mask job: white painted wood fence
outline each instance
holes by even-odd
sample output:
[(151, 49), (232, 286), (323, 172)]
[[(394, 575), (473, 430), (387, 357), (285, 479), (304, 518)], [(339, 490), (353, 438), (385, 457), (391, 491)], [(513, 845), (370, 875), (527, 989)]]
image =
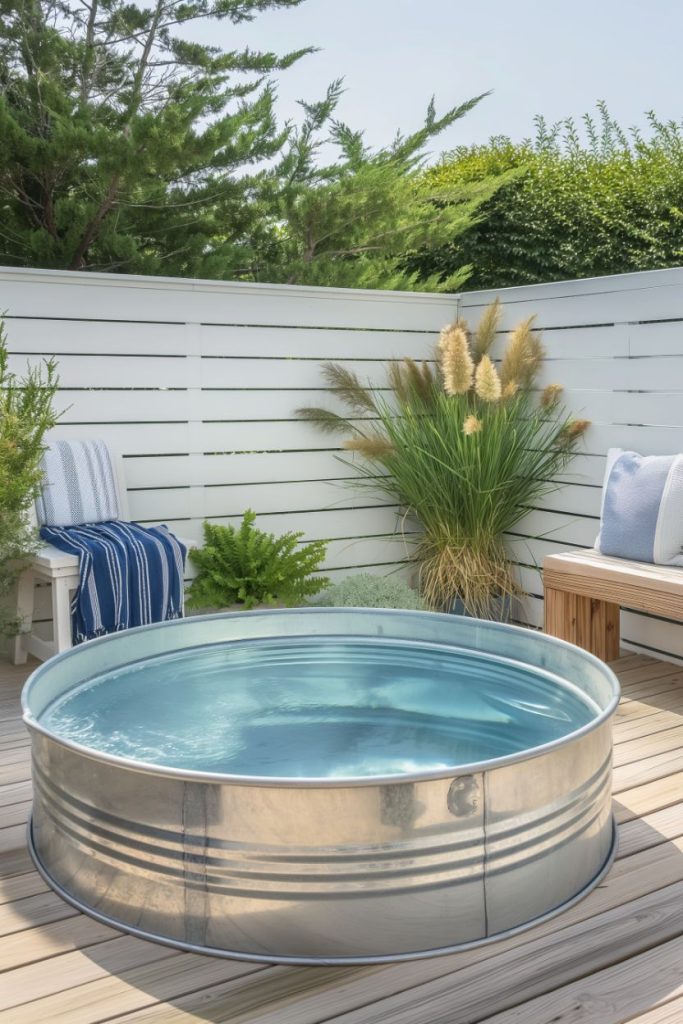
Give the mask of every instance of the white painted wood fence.
[[(548, 353), (542, 383), (559, 382), (565, 386), (567, 402), (576, 415), (592, 420), (581, 454), (574, 460), (564, 486), (547, 497), (535, 511), (519, 524), (509, 546), (520, 567), (521, 582), (532, 597), (525, 601), (527, 622), (542, 623), (542, 589), (538, 567), (546, 553), (593, 545), (598, 529), (605, 452), (611, 446), (631, 448), (643, 454), (669, 454), (683, 451), (683, 268), (502, 290), (498, 293), (504, 304), (504, 327), (508, 328), (534, 313)], [(657, 618), (622, 612), (622, 638), (631, 645), (643, 647), (658, 655), (683, 658), (683, 625)], [(497, 293), (481, 291), (461, 295), (461, 314), (473, 322)]]
[[(495, 293), (465, 293), (459, 297), (242, 284), (28, 270), (0, 270), (0, 311), (5, 311), (13, 368), (18, 371), (44, 354), (58, 359), (64, 416), (54, 436), (102, 436), (124, 455), (132, 515), (143, 522), (165, 521), (185, 536), (201, 537), (201, 521), (237, 522), (247, 506), (256, 509), (261, 527), (274, 531), (303, 530), (307, 539), (328, 539), (327, 571), (334, 577), (365, 567), (385, 574), (405, 560), (406, 548), (393, 506), (345, 483), (352, 474), (338, 458), (337, 441), (295, 418), (297, 406), (327, 403), (320, 370), (324, 360), (342, 361), (373, 382), (383, 381), (383, 361), (392, 356), (428, 357), (439, 328), (459, 312), (473, 322)], [(534, 312), (548, 351), (544, 382), (563, 382), (571, 408), (594, 423), (565, 483), (523, 521), (509, 543), (529, 594), (522, 614), (533, 624), (541, 619), (541, 585), (537, 566), (546, 552), (592, 544), (596, 534), (604, 456), (612, 444), (648, 453), (683, 451), (683, 268), (600, 279), (501, 290), (507, 328)], [(665, 620), (625, 613), (624, 639), (653, 651), (683, 658), (683, 628)]]
[(236, 524), (249, 506), (257, 512), (257, 525), (272, 532), (303, 531), (307, 540), (328, 540), (326, 573), (334, 579), (362, 567), (382, 574), (395, 570), (406, 558), (406, 544), (397, 525), (396, 507), (369, 492), (350, 488), (346, 482), (352, 473), (339, 459), (339, 440), (296, 418), (297, 407), (327, 403), (320, 365), (326, 360), (341, 361), (375, 383), (383, 380), (386, 358), (407, 355), (423, 358), (441, 326), (456, 316), (456, 297), (227, 283), (113, 275), (0, 269), (0, 311), (4, 311), (12, 369), (19, 373), (45, 356), (58, 360), (62, 417), (53, 437), (102, 437), (124, 456), (131, 517), (144, 523), (165, 522), (183, 537), (201, 539), (203, 520)]

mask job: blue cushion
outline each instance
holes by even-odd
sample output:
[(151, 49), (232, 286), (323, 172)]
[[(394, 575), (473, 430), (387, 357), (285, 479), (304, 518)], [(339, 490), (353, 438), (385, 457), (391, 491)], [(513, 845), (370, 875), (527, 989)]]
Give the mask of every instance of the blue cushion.
[(600, 532), (595, 546), (602, 554), (639, 561), (670, 565), (683, 565), (683, 456), (642, 456), (632, 451), (611, 448), (608, 453), (602, 503)]

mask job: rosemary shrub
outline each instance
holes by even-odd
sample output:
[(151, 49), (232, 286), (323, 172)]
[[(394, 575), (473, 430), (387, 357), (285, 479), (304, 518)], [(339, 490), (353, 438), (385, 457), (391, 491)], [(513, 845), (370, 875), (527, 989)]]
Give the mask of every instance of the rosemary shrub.
[(42, 366), (30, 368), (22, 379), (9, 370), (9, 360), (4, 325), (0, 318), (0, 635), (14, 635), (20, 630), (21, 624), (10, 605), (13, 586), (37, 545), (37, 532), (30, 526), (29, 509), (39, 490), (41, 481), (40, 461), (44, 448), (44, 435), (59, 419), (52, 406), (58, 385), (55, 362), (45, 361)]
[(589, 422), (572, 418), (562, 403), (562, 387), (552, 384), (541, 392), (535, 387), (545, 352), (529, 317), (512, 331), (499, 366), (488, 355), (499, 329), (500, 311), (498, 300), (487, 309), (474, 333), (463, 321), (443, 328), (433, 362), (418, 364), (409, 359), (387, 365), (387, 391), (363, 385), (355, 374), (339, 364), (325, 363), (324, 374), (330, 390), (346, 408), (345, 414), (319, 408), (299, 409), (299, 415), (327, 431), (347, 434), (343, 447), (361, 457), (354, 461), (362, 482), (402, 506), (405, 515), (418, 519), (422, 531), (414, 556), (419, 563), (421, 592), (431, 609), (450, 610), (458, 598), (470, 614), (491, 618), (502, 602), (494, 600), (519, 593), (503, 538), (540, 497), (559, 486), (553, 482), (568, 464)]

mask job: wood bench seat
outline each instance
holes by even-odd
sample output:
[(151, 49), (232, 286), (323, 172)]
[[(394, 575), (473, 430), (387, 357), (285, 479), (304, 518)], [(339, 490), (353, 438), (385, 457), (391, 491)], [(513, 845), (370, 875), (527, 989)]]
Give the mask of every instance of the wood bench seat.
[(683, 622), (683, 569), (630, 561), (606, 556), (589, 549), (547, 556), (543, 562), (544, 601), (544, 628), (546, 633), (575, 643), (606, 661), (618, 659), (620, 646), (619, 612), (621, 607), (646, 612)]

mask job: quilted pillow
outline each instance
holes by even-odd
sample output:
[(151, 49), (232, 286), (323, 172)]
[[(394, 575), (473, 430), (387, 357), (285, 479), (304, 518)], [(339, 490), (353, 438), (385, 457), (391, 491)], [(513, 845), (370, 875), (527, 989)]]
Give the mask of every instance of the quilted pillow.
[(642, 456), (634, 452), (616, 448), (609, 450), (602, 496), (601, 527), (595, 546), (602, 554), (628, 559), (665, 565), (683, 566), (683, 455), (657, 456)]

